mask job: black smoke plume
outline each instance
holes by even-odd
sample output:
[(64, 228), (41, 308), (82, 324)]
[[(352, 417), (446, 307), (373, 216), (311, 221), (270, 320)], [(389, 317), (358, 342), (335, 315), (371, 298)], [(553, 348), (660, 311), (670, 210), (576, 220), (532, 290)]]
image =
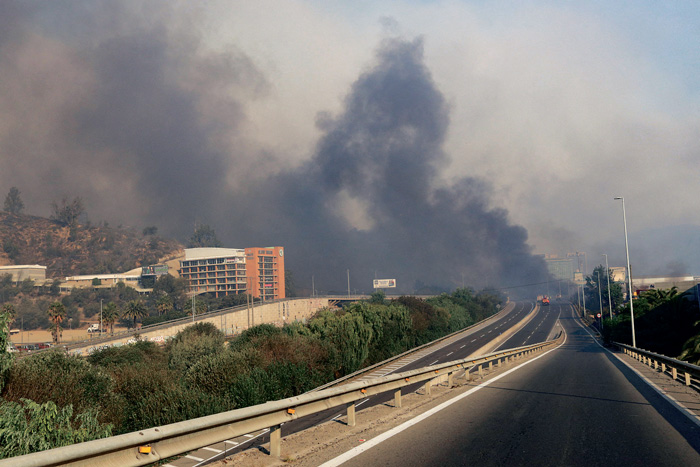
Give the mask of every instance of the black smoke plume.
[(107, 2), (5, 2), (0, 5), (0, 160), (0, 187), (18, 186), (30, 214), (46, 214), (51, 201), (82, 196), (92, 221), (121, 222), (135, 226), (157, 225), (161, 233), (187, 240), (197, 222), (211, 225), (227, 247), (285, 245), (286, 261), (298, 285), (309, 290), (312, 276), (319, 291), (346, 291), (348, 269), (351, 290), (371, 291), (372, 278), (396, 278), (401, 291), (412, 292), (424, 284), (450, 288), (458, 286), (513, 286), (546, 281), (544, 262), (530, 254), (525, 229), (509, 223), (506, 211), (490, 207), (489, 186), (471, 177), (447, 184), (441, 177), (450, 160), (442, 149), (449, 123), (448, 108), (423, 61), (423, 40), (387, 40), (380, 45), (374, 65), (353, 83), (339, 116), (319, 115), (318, 124), (323, 134), (306, 163), (262, 178), (257, 166), (288, 166), (283, 157), (249, 145), (239, 129), (246, 120), (246, 102), (263, 98), (269, 85), (252, 58), (233, 47), (214, 54), (201, 44), (195, 6), (182, 21), (169, 3)]
[[(275, 238), (284, 239), (292, 265), (309, 281), (312, 273), (321, 287), (343, 289), (348, 268), (351, 274), (350, 289), (368, 290), (376, 273), (381, 278), (396, 278), (402, 291), (414, 291), (420, 283), (449, 287), (465, 284), (474, 286), (503, 285), (513, 286), (544, 281), (547, 277), (543, 261), (531, 255), (526, 232), (522, 227), (510, 225), (505, 210), (488, 208), (488, 186), (480, 181), (468, 177), (450, 186), (439, 183), (439, 172), (449, 161), (442, 149), (449, 122), (447, 106), (423, 62), (422, 40), (406, 41), (386, 40), (379, 49), (376, 66), (356, 81), (346, 99), (344, 111), (334, 119), (324, 118), (321, 126), (325, 131), (311, 160), (293, 173), (283, 173), (261, 188), (268, 193), (261, 210), (274, 206), (255, 228), (269, 242)], [(349, 199), (368, 225), (361, 229), (353, 228), (342, 211), (342, 201)]]

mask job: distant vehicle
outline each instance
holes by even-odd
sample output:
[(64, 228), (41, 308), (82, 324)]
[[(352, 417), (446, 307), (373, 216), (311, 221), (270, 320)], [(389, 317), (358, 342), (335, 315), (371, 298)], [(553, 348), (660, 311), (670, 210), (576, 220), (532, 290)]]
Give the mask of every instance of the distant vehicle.
[(105, 332), (105, 330), (100, 330), (99, 325), (97, 324), (92, 324), (88, 327), (87, 331), (88, 333), (101, 332)]
[(20, 333), (21, 332), (20, 329), (18, 329), (14, 328), (16, 329), (11, 329), (10, 331), (10, 335), (15, 335)]
[(548, 297), (544, 296), (542, 299), (542, 305), (545, 306), (549, 306), (550, 304), (550, 299)]

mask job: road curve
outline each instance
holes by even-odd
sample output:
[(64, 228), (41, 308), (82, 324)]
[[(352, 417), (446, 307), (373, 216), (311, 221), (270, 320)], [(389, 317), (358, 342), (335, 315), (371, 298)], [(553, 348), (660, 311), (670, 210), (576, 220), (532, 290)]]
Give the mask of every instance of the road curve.
[[(422, 421), (347, 460), (343, 466), (471, 465), (488, 466), (538, 465), (570, 465), (681, 466), (700, 465), (700, 427), (668, 403), (630, 370), (597, 344), (579, 324), (569, 306), (564, 306), (560, 320), (568, 338), (562, 346), (504, 375), (497, 380)], [(340, 465), (339, 459), (327, 465)]]

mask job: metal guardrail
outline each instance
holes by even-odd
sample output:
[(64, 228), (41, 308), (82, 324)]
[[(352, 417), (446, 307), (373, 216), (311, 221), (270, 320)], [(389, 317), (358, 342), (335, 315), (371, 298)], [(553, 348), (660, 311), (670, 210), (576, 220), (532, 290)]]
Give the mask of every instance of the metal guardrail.
[(641, 362), (660, 371), (677, 381), (680, 372), (682, 375), (682, 380), (686, 385), (696, 390), (700, 391), (700, 366), (696, 365), (659, 354), (620, 343), (613, 342), (613, 344), (620, 348), (623, 352)]
[(394, 407), (401, 407), (401, 388), (417, 383), (424, 382), (425, 393), (429, 395), (431, 386), (446, 381), (451, 388), (455, 377), (464, 376), (467, 380), (471, 379), (471, 369), (483, 376), (484, 366), (491, 370), (495, 366), (541, 351), (557, 343), (556, 339), (550, 341), (497, 352), (474, 358), (458, 360), (370, 380), (352, 383), (290, 398), (144, 430), (11, 458), (0, 461), (0, 467), (45, 467), (62, 465), (79, 466), (141, 466), (265, 428), (270, 428), (270, 455), (279, 457), (281, 449), (281, 425), (287, 422), (332, 408), (342, 406), (347, 407), (347, 425), (353, 427), (355, 423), (355, 402), (370, 396), (394, 390)]

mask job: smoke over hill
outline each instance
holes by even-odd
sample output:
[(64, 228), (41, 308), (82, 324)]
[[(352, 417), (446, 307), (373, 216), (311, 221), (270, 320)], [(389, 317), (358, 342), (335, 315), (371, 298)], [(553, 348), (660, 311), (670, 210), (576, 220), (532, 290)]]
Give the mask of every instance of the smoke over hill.
[(320, 114), (317, 123), (321, 135), (314, 150), (304, 163), (294, 165), (268, 148), (255, 147), (245, 137), (246, 103), (266, 95), (269, 84), (250, 58), (231, 46), (224, 54), (206, 51), (190, 25), (196, 23), (196, 10), (184, 24), (164, 24), (168, 6), (152, 3), (147, 12), (130, 10), (127, 4), (102, 3), (99, 8), (74, 5), (57, 16), (67, 21), (38, 35), (34, 29), (58, 6), (33, 9), (27, 4), (4, 3), (0, 8), (0, 16), (14, 25), (12, 34), (0, 35), (0, 70), (4, 70), (0, 104), (6, 111), (0, 122), (1, 183), (21, 188), (28, 211), (66, 194), (85, 198), (91, 218), (160, 226), (160, 232), (186, 239), (196, 221), (211, 224), (226, 246), (285, 245), (287, 266), (294, 272), (298, 284), (308, 287), (312, 274), (320, 290), (345, 290), (348, 268), (353, 289), (369, 291), (373, 277), (396, 278), (401, 289), (409, 292), (421, 283), (448, 287), (498, 285), (510, 286), (547, 280), (543, 262), (530, 254), (525, 229), (509, 223), (506, 211), (490, 207), (489, 185), (470, 177), (448, 184), (440, 178), (441, 168), (449, 159), (442, 149), (449, 123), (449, 109), (423, 61), (423, 41), (387, 40), (380, 45), (374, 64), (355, 80), (338, 115)]

